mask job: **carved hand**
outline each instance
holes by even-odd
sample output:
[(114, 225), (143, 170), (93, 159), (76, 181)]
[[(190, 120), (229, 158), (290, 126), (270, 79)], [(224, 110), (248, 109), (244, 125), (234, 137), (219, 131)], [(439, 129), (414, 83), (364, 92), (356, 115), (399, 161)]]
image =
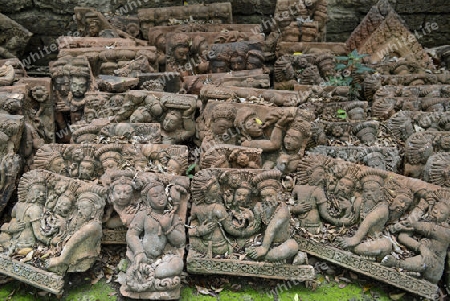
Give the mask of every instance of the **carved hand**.
[(296, 206), (294, 208), (295, 212), (298, 213), (304, 213), (310, 211), (312, 208), (311, 204), (305, 202), (301, 202)]
[(14, 233), (22, 231), (25, 227), (25, 223), (21, 222), (14, 222), (10, 224), (8, 228), (8, 232)]
[(283, 127), (290, 123), (294, 120), (294, 117), (289, 115), (283, 115), (278, 121), (277, 123), (278, 125)]
[(359, 242), (358, 240), (353, 237), (346, 237), (342, 238), (340, 237), (336, 239), (337, 241), (339, 246), (344, 249), (350, 248), (356, 246)]
[(134, 265), (137, 266), (141, 263), (144, 263), (148, 261), (146, 260), (148, 260), (146, 255), (143, 251), (142, 253), (139, 253), (135, 256)]
[(266, 255), (268, 251), (268, 249), (264, 247), (257, 247), (255, 248), (250, 248), (248, 252), (247, 253), (248, 256), (253, 259), (258, 259)]
[(208, 223), (204, 223), (204, 224), (197, 227), (197, 235), (199, 236), (203, 236), (211, 232), (212, 232), (216, 225), (214, 222), (206, 222)]

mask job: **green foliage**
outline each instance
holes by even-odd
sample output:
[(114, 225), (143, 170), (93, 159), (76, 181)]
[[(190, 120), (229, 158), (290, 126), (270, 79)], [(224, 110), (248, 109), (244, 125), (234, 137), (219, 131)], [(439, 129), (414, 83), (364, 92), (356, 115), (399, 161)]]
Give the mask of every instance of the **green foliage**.
[(372, 73), (375, 71), (373, 69), (363, 64), (362, 59), (368, 56), (368, 54), (359, 54), (356, 49), (350, 53), (346, 56), (336, 56), (335, 59), (336, 63), (335, 69), (339, 73), (335, 76), (329, 78), (325, 85), (328, 86), (350, 86), (350, 95), (352, 98), (358, 94), (361, 89), (361, 86), (358, 81), (354, 80), (356, 75), (361, 75), (367, 73)]
[(196, 164), (194, 163), (190, 165), (189, 164), (188, 170), (187, 168), (186, 175), (191, 179), (192, 179), (194, 175), (190, 173), (193, 171), (195, 172), (195, 170)]
[(346, 111), (342, 109), (338, 109), (336, 113), (336, 116), (341, 119), (347, 119), (347, 113)]

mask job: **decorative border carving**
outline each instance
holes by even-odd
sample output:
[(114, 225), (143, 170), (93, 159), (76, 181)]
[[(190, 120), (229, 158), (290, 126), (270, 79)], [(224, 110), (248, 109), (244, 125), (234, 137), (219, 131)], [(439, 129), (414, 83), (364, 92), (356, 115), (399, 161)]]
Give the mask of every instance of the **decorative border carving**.
[(186, 264), (188, 272), (198, 274), (215, 274), (249, 276), (254, 276), (264, 278), (287, 280), (296, 280), (303, 281), (315, 279), (315, 272), (313, 267), (308, 265), (275, 264), (266, 262), (239, 261), (233, 261), (226, 259), (193, 258), (192, 256), (188, 256)]
[(64, 281), (63, 277), (51, 272), (44, 271), (40, 269), (34, 267), (28, 264), (20, 262), (9, 257), (4, 255), (0, 255), (0, 272), (7, 275), (33, 286), (38, 287), (44, 290), (57, 295), (62, 294), (64, 286)]
[(332, 247), (296, 236), (295, 238), (299, 245), (299, 249), (310, 254), (337, 264), (342, 267), (347, 268), (375, 279), (389, 284), (429, 299), (435, 299), (437, 293), (438, 287), (424, 280), (420, 280), (395, 271), (394, 269), (385, 267), (377, 263), (371, 262), (349, 252), (340, 250)]

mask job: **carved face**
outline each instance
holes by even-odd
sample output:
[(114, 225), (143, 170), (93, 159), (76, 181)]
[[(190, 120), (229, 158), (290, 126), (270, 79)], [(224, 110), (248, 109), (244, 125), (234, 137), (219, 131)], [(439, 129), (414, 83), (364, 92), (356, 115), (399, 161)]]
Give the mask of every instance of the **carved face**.
[(235, 191), (233, 201), (233, 205), (237, 207), (238, 206), (243, 206), (247, 205), (250, 198), (251, 192), (249, 189), (245, 188), (239, 188)]
[(335, 189), (335, 195), (338, 197), (349, 197), (350, 195), (353, 191), (354, 187), (354, 183), (349, 179), (345, 178), (341, 178), (338, 182)]
[(87, 80), (85, 77), (81, 77), (77, 76), (78, 77), (72, 77), (71, 83), (70, 85), (70, 89), (74, 97), (80, 98), (84, 96), (87, 90), (88, 86)]
[(283, 142), (286, 150), (289, 151), (297, 151), (301, 149), (303, 142), (303, 135), (302, 133), (298, 131), (293, 129), (289, 129), (286, 133), (285, 137)]
[(383, 194), (382, 196), (381, 190), (381, 186), (377, 183), (373, 181), (370, 181), (363, 184), (363, 188), (362, 195), (364, 200), (366, 200), (373, 201), (377, 203), (382, 200)]
[(98, 36), (100, 31), (99, 22), (98, 20), (91, 20), (93, 21), (89, 22), (89, 36), (92, 37), (96, 37)]
[(55, 206), (54, 211), (55, 214), (63, 217), (67, 217), (69, 214), (72, 208), (72, 203), (70, 199), (66, 196), (64, 195), (60, 197), (59, 197)]
[(218, 182), (216, 181), (215, 180), (212, 184), (211, 183), (205, 193), (205, 203), (207, 204), (214, 203), (215, 201), (220, 199), (220, 186)]
[(376, 156), (372, 156), (368, 157), (367, 161), (367, 165), (370, 167), (379, 169), (386, 170), (386, 167), (385, 160), (383, 160), (382, 155), (374, 155)]
[(184, 46), (179, 46), (175, 48), (173, 55), (175, 60), (180, 63), (185, 62), (189, 59), (188, 58), (189, 48)]
[(325, 170), (321, 167), (316, 167), (312, 172), (310, 176), (309, 181), (310, 185), (317, 186), (318, 186), (324, 183), (326, 172), (325, 174)]
[(127, 119), (132, 114), (134, 110), (134, 105), (130, 102), (128, 101), (124, 103), (121, 108), (117, 113), (118, 117), (122, 120)]
[(10, 113), (13, 113), (19, 111), (21, 107), (20, 101), (19, 100), (14, 98), (9, 98), (11, 99), (7, 99), (3, 106), (4, 110)]
[(165, 52), (166, 48), (166, 39), (164, 35), (162, 33), (157, 39), (155, 43), (156, 48), (160, 51), (163, 52)]
[(90, 180), (94, 178), (95, 170), (95, 166), (93, 162), (89, 161), (83, 161), (80, 163), (79, 170), (79, 179), (86, 180)]
[(89, 112), (84, 115), (84, 120), (85, 118), (86, 123), (90, 123), (94, 120), (96, 116), (95, 112)]
[(232, 56), (230, 60), (231, 68), (232, 70), (237, 71), (244, 70), (246, 66), (246, 63), (243, 57), (241, 56)]
[(65, 181), (60, 181), (56, 183), (54, 189), (55, 193), (57, 193), (59, 195), (63, 194), (67, 188), (68, 185), (67, 184)]
[(348, 112), (349, 119), (354, 120), (364, 120), (365, 118), (365, 113), (363, 108), (361, 107), (358, 107), (354, 108)]
[(223, 60), (214, 60), (212, 61), (211, 62), (211, 69), (212, 73), (224, 73), (229, 71), (229, 68), (227, 62)]
[(239, 165), (243, 167), (247, 166), (249, 164), (250, 158), (244, 153), (239, 153), (236, 159), (238, 165)]
[(163, 121), (163, 129), (168, 132), (172, 132), (178, 129), (181, 129), (182, 127), (182, 123), (181, 125), (182, 120), (181, 115), (182, 114), (177, 111), (172, 111), (167, 113)]
[(278, 203), (277, 192), (274, 188), (270, 187), (266, 188), (263, 188), (261, 192), (261, 200), (262, 202), (267, 204), (274, 205)]
[(32, 90), (32, 96), (36, 101), (40, 102), (44, 102), (48, 99), (49, 93), (46, 91), (45, 87), (41, 86), (37, 86), (36, 88)]
[(57, 157), (59, 158), (54, 159), (49, 167), (50, 171), (60, 174), (65, 174), (67, 169), (67, 166), (64, 160), (61, 157)]
[(84, 154), (82, 149), (81, 148), (77, 148), (73, 150), (72, 155), (72, 160), (76, 162), (81, 162), (84, 157)]
[[(249, 56), (247, 61), (246, 64), (246, 69), (248, 70), (252, 70), (256, 69), (261, 68), (263, 64), (261, 60), (257, 57), (250, 55), (252, 56)], [(294, 76), (294, 70), (291, 65), (288, 66), (291, 66), (292, 70), (287, 71), (292, 73), (290, 78)]]
[(450, 150), (450, 135), (444, 135), (440, 140), (440, 144), (443, 150), (447, 151)]
[(251, 117), (246, 120), (244, 124), (245, 131), (252, 137), (255, 138), (259, 137), (263, 135), (262, 123), (257, 121), (260, 120), (255, 117)]
[(27, 195), (27, 200), (25, 200), (29, 203), (35, 203), (44, 204), (46, 199), (46, 189), (45, 185), (41, 184), (35, 184), (30, 187), (30, 188)]
[(177, 175), (181, 174), (181, 166), (176, 160), (172, 159), (170, 159), (167, 164), (167, 172), (171, 174)]
[(442, 201), (438, 202), (434, 205), (432, 211), (431, 209), (430, 217), (437, 222), (444, 222), (449, 217), (450, 213), (450, 208), (443, 202), (448, 200), (440, 200)]
[(94, 205), (91, 201), (85, 198), (81, 198), (83, 199), (78, 200), (77, 205), (78, 216), (82, 218), (82, 220), (87, 221), (89, 221), (94, 215), (94, 209), (95, 211)]
[(112, 158), (107, 158), (106, 160), (102, 161), (102, 166), (104, 170), (109, 170), (118, 169), (119, 163), (115, 160)]
[(124, 184), (114, 185), (113, 191), (110, 198), (111, 198), (111, 202), (115, 205), (121, 207), (125, 207), (129, 205), (132, 199), (133, 189), (130, 185)]
[(167, 197), (165, 193), (165, 190), (163, 186), (159, 185), (150, 189), (147, 193), (147, 198), (146, 198), (148, 205), (157, 210), (162, 210), (166, 207), (167, 203)]
[(127, 124), (118, 124), (115, 129), (115, 134), (120, 137), (123, 137), (129, 140), (130, 139), (134, 136), (135, 136), (135, 131), (133, 127), (131, 125)]
[(396, 218), (391, 217), (391, 221), (392, 220), (399, 218), (405, 211), (409, 206), (412, 201), (406, 194), (398, 194), (393, 200), (390, 206), (389, 205), (390, 214), (392, 214), (396, 216)]
[(214, 134), (219, 136), (225, 134), (228, 130), (229, 129), (233, 127), (233, 122), (224, 118), (219, 118), (221, 119), (217, 119), (211, 123), (211, 130), (213, 133)]

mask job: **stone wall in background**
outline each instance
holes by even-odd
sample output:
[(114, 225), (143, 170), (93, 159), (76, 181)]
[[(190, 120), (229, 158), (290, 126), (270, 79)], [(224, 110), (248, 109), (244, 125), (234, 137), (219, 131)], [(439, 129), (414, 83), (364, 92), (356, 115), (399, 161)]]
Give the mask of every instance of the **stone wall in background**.
[[(0, 11), (26, 28), (34, 34), (29, 43), (26, 52), (35, 51), (40, 47), (54, 43), (58, 36), (65, 35), (76, 30), (76, 25), (73, 19), (73, 7), (78, 6), (94, 7), (99, 11), (119, 15), (137, 15), (137, 8), (174, 6), (183, 4), (183, 0), (85, 0), (40, 0), (36, 1), (26, 0), (0, 0)], [(419, 42), (426, 47), (432, 47), (447, 44), (450, 39), (450, 7), (447, 0), (432, 0), (428, 1), (414, 0), (390, 0), (391, 5), (404, 20), (412, 32), (417, 31)], [(345, 41), (377, 0), (328, 0), (329, 20), (327, 26), (327, 41)], [(276, 0), (230, 0), (233, 6), (234, 23), (258, 23), (263, 18), (270, 18), (275, 8)], [(421, 28), (425, 26), (426, 22), (437, 23), (439, 28), (424, 35)], [(188, 4), (203, 3), (226, 2), (223, 0), (185, 0)]]

